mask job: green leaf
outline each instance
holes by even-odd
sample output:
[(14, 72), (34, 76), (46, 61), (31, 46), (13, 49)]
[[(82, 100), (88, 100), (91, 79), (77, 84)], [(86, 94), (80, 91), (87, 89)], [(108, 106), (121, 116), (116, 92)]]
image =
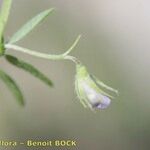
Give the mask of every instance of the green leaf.
[(10, 40), (9, 43), (11, 43), (11, 44), (16, 42), (20, 40), (24, 37), (30, 32), (40, 23), (55, 9), (53, 8), (46, 10), (42, 12), (30, 20), (13, 35)]
[(19, 104), (23, 106), (24, 105), (24, 101), (23, 96), (18, 86), (15, 82), (11, 77), (1, 70), (0, 71), (0, 79), (2, 79), (7, 86), (12, 92), (16, 98), (19, 103)]
[(3, 52), (3, 42), (2, 38), (5, 27), (7, 22), (10, 10), (12, 0), (3, 0), (3, 3), (1, 8), (0, 17), (0, 54), (4, 53)]
[(33, 66), (32, 65), (27, 63), (23, 61), (18, 59), (18, 58), (15, 57), (10, 55), (6, 55), (5, 58), (6, 56), (7, 61), (19, 68), (20, 68), (28, 72), (39, 79), (45, 83), (49, 86), (52, 86), (53, 85), (51, 80), (49, 79), (42, 73)]
[(3, 0), (3, 3), (1, 8), (0, 17), (0, 38), (2, 38), (3, 32), (8, 19), (9, 14), (12, 0)]

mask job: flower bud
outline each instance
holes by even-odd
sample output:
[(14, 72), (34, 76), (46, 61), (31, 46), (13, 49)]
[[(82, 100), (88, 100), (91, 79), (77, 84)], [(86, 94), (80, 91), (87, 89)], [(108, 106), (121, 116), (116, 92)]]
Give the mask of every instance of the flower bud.
[(104, 109), (108, 107), (109, 106), (111, 102), (111, 98), (113, 98), (113, 97), (103, 91), (101, 88), (104, 88), (108, 90), (113, 92), (118, 93), (118, 91), (106, 85), (102, 82), (100, 81), (95, 77), (89, 74), (85, 66), (81, 65), (82, 64), (76, 66), (76, 71), (75, 88), (76, 92), (81, 103), (87, 108), (91, 108), (92, 110), (96, 108), (100, 109)]

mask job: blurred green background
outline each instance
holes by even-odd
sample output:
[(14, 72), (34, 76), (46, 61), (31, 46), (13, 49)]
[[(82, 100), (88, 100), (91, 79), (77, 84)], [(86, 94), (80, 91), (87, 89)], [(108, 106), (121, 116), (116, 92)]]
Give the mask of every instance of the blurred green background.
[[(119, 90), (120, 96), (113, 100), (111, 106), (107, 109), (93, 113), (89, 110), (84, 109), (78, 100), (74, 91), (74, 84), (75, 68), (74, 64), (67, 61), (49, 61), (29, 56), (25, 54), (18, 53), (10, 50), (9, 53), (19, 57), (31, 63), (45, 73), (55, 84), (54, 88), (50, 88), (37, 79), (7, 63), (3, 58), (0, 61), (0, 67), (12, 76), (20, 86), (24, 94), (26, 101), (26, 108), (19, 107), (5, 85), (0, 80), (0, 139), (18, 140), (35, 139), (33, 140), (56, 139), (70, 139), (77, 140), (78, 146), (74, 149), (87, 150), (150, 150), (150, 119), (149, 115), (150, 111), (150, 80), (150, 41), (150, 11), (149, 9), (150, 1), (146, 0), (81, 0), (26, 0), (13, 0), (13, 4), (7, 28), (6, 35), (8, 39), (23, 24), (38, 13), (50, 7), (55, 7), (56, 11), (42, 24), (23, 40), (18, 43), (18, 45), (42, 52), (54, 54), (59, 54), (64, 52), (72, 43), (78, 34), (82, 34), (82, 37), (78, 45), (72, 54), (80, 59), (88, 68), (89, 72), (95, 75), (104, 82)], [(18, 150), (23, 148), (17, 147)], [(54, 148), (46, 148), (49, 149), (56, 149)]]

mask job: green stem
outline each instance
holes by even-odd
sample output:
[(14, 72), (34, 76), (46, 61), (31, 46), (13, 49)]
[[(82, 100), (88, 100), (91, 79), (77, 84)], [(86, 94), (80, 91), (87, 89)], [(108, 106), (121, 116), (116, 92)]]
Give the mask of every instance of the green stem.
[(65, 56), (69, 54), (75, 47), (79, 41), (81, 37), (81, 35), (79, 35), (76, 39), (72, 45), (63, 55)]
[(10, 49), (21, 52), (34, 56), (46, 59), (55, 60), (70, 60), (77, 64), (81, 62), (75, 57), (68, 55), (61, 54), (57, 55), (52, 55), (39, 52), (38, 52), (25, 48), (15, 45), (11, 44), (6, 44), (5, 47), (6, 49)]
[(70, 60), (74, 62), (76, 64), (81, 64), (81, 61), (75, 57), (73, 56), (67, 55), (63, 58), (65, 58), (65, 60)]
[(3, 55), (5, 50), (4, 44), (4, 40), (3, 36), (0, 40), (0, 56), (2, 56)]
[(10, 49), (21, 52), (34, 56), (46, 59), (57, 60), (70, 60), (77, 64), (81, 63), (80, 62), (77, 58), (72, 56), (68, 55), (75, 47), (79, 41), (81, 36), (80, 34), (76, 39), (72, 45), (65, 53), (57, 55), (52, 55), (39, 52), (38, 52), (25, 48), (12, 44), (8, 43), (9, 44), (5, 44), (5, 48), (8, 49)]
[(52, 55), (39, 52), (38, 52), (25, 48), (15, 45), (11, 44), (6, 44), (5, 47), (7, 49), (13, 49), (13, 50), (21, 52), (34, 56), (46, 59), (56, 60), (60, 60), (64, 59), (64, 56), (62, 54), (58, 55)]

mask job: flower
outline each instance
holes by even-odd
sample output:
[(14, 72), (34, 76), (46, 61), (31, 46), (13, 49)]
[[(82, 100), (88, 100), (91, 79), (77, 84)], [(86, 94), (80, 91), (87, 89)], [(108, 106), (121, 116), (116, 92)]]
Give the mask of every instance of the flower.
[(92, 109), (92, 110), (97, 108), (99, 109), (103, 109), (107, 108), (110, 104), (113, 97), (110, 95), (104, 92), (101, 88), (104, 88), (108, 90), (113, 92), (118, 93), (118, 91), (106, 85), (102, 82), (100, 81), (95, 77), (89, 74), (85, 66), (81, 65), (82, 64), (77, 64), (76, 68), (76, 72), (75, 87), (76, 92), (80, 101), (83, 105), (84, 107)]

